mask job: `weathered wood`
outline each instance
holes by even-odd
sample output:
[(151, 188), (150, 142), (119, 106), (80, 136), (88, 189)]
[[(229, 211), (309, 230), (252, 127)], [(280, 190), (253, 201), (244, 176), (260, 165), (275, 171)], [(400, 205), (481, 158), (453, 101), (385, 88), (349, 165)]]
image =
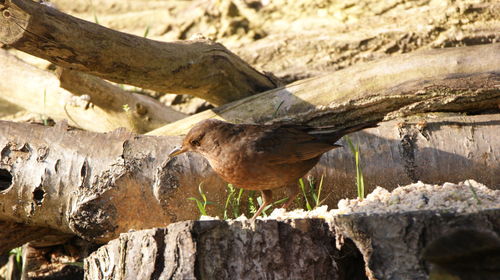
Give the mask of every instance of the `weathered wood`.
[[(166, 228), (148, 230), (126, 233), (98, 249), (85, 260), (85, 279), (299, 279), (367, 279), (395, 279), (410, 280), (427, 279), (435, 273), (440, 265), (448, 277), (461, 277), (458, 279), (497, 279), (500, 275), (500, 209), (487, 209), (478, 212), (468, 213), (459, 213), (442, 210), (433, 210), (393, 213), (371, 214), (358, 213), (327, 216), (327, 220), (303, 219), (279, 221), (273, 220), (258, 220), (253, 227), (248, 221), (189, 221), (172, 224)], [(335, 248), (335, 244), (339, 244), (341, 250)], [(362, 255), (364, 263), (358, 258)], [(353, 241), (358, 249), (352, 246)]]
[[(185, 115), (165, 106), (156, 100), (150, 97), (128, 92), (101, 79), (70, 70), (61, 70), (61, 81), (52, 73), (34, 67), (16, 58), (4, 50), (0, 50), (0, 77), (0, 86), (1, 98), (22, 107), (26, 110), (56, 120), (66, 119), (73, 126), (91, 131), (104, 132), (110, 131), (120, 127), (124, 127), (131, 131), (142, 133), (176, 120), (182, 119)], [(125, 104), (129, 107), (128, 111), (124, 109)]]
[[(187, 116), (186, 115), (165, 106), (157, 100), (145, 95), (127, 92), (121, 88), (94, 76), (77, 71), (64, 68), (59, 68), (57, 72), (60, 82), (60, 87), (65, 89), (79, 96), (89, 96), (89, 107), (93, 106), (97, 106), (107, 113), (106, 116), (94, 121), (98, 122), (106, 121), (114, 125), (108, 131), (123, 127), (136, 133), (144, 133), (175, 120), (179, 120)], [(86, 129), (92, 131), (97, 131), (94, 129)]]
[(456, 213), (448, 211), (419, 211), (399, 213), (375, 214), (368, 215), (359, 213), (338, 216), (334, 218), (335, 232), (347, 238), (352, 239), (363, 255), (366, 265), (366, 269), (369, 279), (429, 279), (429, 273), (435, 271), (440, 264), (446, 271), (449, 279), (500, 279), (500, 209), (488, 209), (483, 211), (472, 213)]
[(7, 0), (0, 3), (2, 14), (0, 18), (0, 42), (33, 55), (43, 58), (63, 67), (77, 70), (119, 83), (125, 83), (162, 92), (191, 94), (203, 98), (216, 105), (220, 105), (276, 87), (275, 81), (271, 78), (261, 74), (220, 44), (206, 40), (175, 42), (168, 43), (156, 41), (112, 30), (99, 25), (70, 16), (48, 6), (25, 0)]
[(286, 222), (268, 221), (259, 221), (253, 226), (248, 222), (202, 221), (189, 221), (176, 223), (162, 229), (155, 229), (126, 233), (102, 247), (85, 260), (85, 279), (239, 279), (350, 279), (341, 277), (340, 272), (336, 265), (336, 260), (343, 258), (335, 247), (335, 239), (324, 222), (320, 220), (295, 220)]
[(391, 119), (400, 116), (405, 116), (417, 113), (441, 111), (463, 112), (497, 108), (500, 103), (500, 43), (479, 46), (433, 50), (412, 53), (354, 66), (323, 76), (300, 81), (197, 114), (170, 124), (151, 132), (152, 135), (178, 135), (186, 133), (195, 123), (208, 118), (220, 118), (237, 123), (260, 123), (273, 121), (292, 120), (297, 123), (307, 123), (311, 125), (331, 125), (342, 126), (343, 122), (352, 125), (373, 120)]
[[(49, 127), (5, 122), (1, 122), (0, 175), (1, 196), (0, 220), (27, 224), (54, 229), (61, 232), (77, 234), (87, 239), (99, 241), (108, 240), (132, 228), (139, 229), (166, 225), (174, 221), (197, 217), (193, 208), (186, 208), (187, 197), (195, 196), (199, 178), (216, 178), (214, 174), (210, 174), (208, 166), (198, 158), (193, 171), (202, 173), (193, 176), (189, 166), (180, 166), (175, 162), (166, 162), (167, 156), (174, 146), (173, 142), (178, 142), (178, 138), (148, 137), (140, 136), (120, 130), (109, 134), (101, 134), (69, 129), (63, 125)], [(187, 172), (183, 175), (178, 172)]]
[[(105, 134), (71, 130), (63, 126), (51, 127), (5, 122), (0, 122), (0, 206), (0, 220), (28, 224), (34, 226), (51, 228), (61, 232), (70, 233), (98, 242), (105, 242), (130, 229), (140, 229), (165, 226), (173, 222), (197, 218), (199, 214), (195, 204), (188, 201), (188, 197), (199, 197), (198, 186), (203, 182), (203, 188), (209, 200), (215, 203), (208, 208), (209, 213), (221, 215), (219, 205), (224, 205), (226, 197), (225, 184), (212, 170), (204, 159), (196, 154), (187, 154), (168, 161), (166, 156), (181, 141), (180, 137), (163, 137), (141, 136), (121, 131)], [(430, 123), (418, 130), (419, 124), (410, 129), (406, 125), (398, 126), (397, 121), (382, 123), (380, 127), (367, 130), (351, 135), (354, 142), (360, 143), (365, 182), (368, 190), (379, 184), (390, 190), (405, 181), (422, 180), (433, 183), (474, 179), (495, 188), (499, 188), (500, 150), (497, 132), (500, 124), (500, 115), (491, 115), (444, 117)], [(335, 206), (338, 199), (355, 195), (355, 170), (353, 157), (348, 148), (330, 151), (310, 174), (325, 175), (322, 196), (330, 206)], [(283, 193), (277, 193), (275, 197), (284, 197)], [(457, 141), (450, 141), (451, 134)]]

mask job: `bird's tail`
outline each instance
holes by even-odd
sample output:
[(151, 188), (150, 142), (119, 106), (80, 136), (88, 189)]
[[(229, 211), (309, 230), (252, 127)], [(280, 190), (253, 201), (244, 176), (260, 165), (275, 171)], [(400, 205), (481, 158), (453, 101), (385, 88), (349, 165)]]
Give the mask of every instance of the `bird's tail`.
[(309, 134), (313, 135), (323, 140), (333, 143), (337, 142), (341, 138), (345, 135), (358, 131), (368, 128), (377, 127), (378, 125), (378, 121), (372, 121), (372, 122), (355, 125), (340, 129), (336, 129), (332, 127), (321, 127), (309, 132)]

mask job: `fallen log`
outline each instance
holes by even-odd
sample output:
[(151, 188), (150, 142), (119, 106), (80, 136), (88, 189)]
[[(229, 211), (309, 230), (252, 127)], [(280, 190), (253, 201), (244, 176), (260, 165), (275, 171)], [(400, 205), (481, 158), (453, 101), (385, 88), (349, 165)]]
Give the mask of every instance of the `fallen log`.
[(500, 43), (479, 46), (433, 50), (412, 53), (357, 65), (323, 76), (303, 80), (206, 111), (167, 125), (148, 133), (152, 135), (184, 135), (195, 123), (208, 118), (220, 118), (233, 123), (257, 123), (287, 121), (298, 123), (305, 123), (315, 126), (326, 126), (331, 125), (339, 127), (377, 120), (389, 120), (394, 118), (427, 112), (461, 112), (497, 109), (500, 103)]
[[(0, 215), (0, 220), (53, 229), (65, 233), (70, 233), (95, 242), (106, 242), (131, 229), (140, 229), (165, 226), (173, 222), (197, 218), (199, 214), (194, 203), (189, 203), (187, 197), (199, 197), (198, 188), (201, 182), (209, 200), (215, 203), (209, 207), (209, 213), (222, 214), (217, 205), (224, 205), (226, 197), (225, 183), (215, 174), (204, 159), (196, 154), (187, 154), (169, 161), (166, 156), (182, 138), (170, 136), (158, 137), (136, 135), (121, 130), (103, 134), (68, 129), (63, 125), (52, 127), (6, 122), (0, 122)], [(365, 181), (368, 189), (378, 185), (383, 185), (390, 189), (405, 181), (424, 180), (431, 182), (462, 180), (465, 175), (473, 179), (490, 182), (492, 187), (499, 188), (500, 149), (496, 133), (500, 124), (500, 115), (490, 115), (447, 117), (431, 122), (420, 130), (398, 131), (398, 121), (383, 123), (378, 127), (354, 134), (350, 137), (361, 145)], [(338, 200), (354, 193), (355, 168), (353, 156), (347, 147), (328, 152), (311, 174), (325, 174), (323, 197), (327, 197), (327, 204), (334, 206)], [(450, 135), (467, 141), (449, 142)], [(392, 132), (393, 141), (387, 134), (387, 130)]]

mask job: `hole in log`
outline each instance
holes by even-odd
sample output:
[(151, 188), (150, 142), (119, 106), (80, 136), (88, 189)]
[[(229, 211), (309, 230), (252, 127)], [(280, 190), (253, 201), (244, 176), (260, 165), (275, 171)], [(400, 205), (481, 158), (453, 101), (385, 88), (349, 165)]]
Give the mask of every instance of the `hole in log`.
[(9, 10), (4, 10), (2, 13), (4, 18), (10, 18), (11, 16), (11, 14)]
[(365, 263), (363, 259), (363, 255), (351, 239), (346, 238), (340, 252), (341, 257), (339, 259), (335, 259), (338, 265), (339, 269), (340, 279), (361, 280), (368, 280), (365, 270)]
[(59, 170), (59, 168), (61, 160), (59, 159), (58, 158), (54, 166), (54, 167), (56, 174)]
[(41, 206), (45, 193), (43, 189), (39, 187), (38, 187), (34, 190), (33, 195), (33, 199), (34, 199), (36, 204)]
[(5, 169), (0, 169), (0, 191), (2, 191), (8, 189), (12, 184), (12, 180), (13, 178), (9, 171)]
[(85, 178), (87, 174), (87, 162), (85, 161), (82, 165), (80, 172), (81, 178), (84, 179), (85, 179)]

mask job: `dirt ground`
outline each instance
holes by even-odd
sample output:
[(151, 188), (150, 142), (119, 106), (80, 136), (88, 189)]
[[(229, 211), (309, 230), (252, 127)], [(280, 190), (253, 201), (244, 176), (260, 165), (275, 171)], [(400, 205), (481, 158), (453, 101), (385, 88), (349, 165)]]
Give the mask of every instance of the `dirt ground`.
[(271, 72), (288, 82), (343, 68), (359, 62), (372, 60), (394, 54), (410, 52), (421, 49), (490, 43), (500, 41), (500, 1), (476, 1), (462, 0), (458, 1), (428, 0), (413, 1), (395, 0), (380, 1), (374, 0), (345, 1), (322, 0), (260, 0), (164, 1), (142, 0), (138, 1), (102, 0), (51, 0), (57, 8), (78, 17), (93, 21), (114, 29), (143, 36), (147, 33), (148, 38), (165, 41), (182, 40), (203, 36), (220, 42), (261, 71)]

